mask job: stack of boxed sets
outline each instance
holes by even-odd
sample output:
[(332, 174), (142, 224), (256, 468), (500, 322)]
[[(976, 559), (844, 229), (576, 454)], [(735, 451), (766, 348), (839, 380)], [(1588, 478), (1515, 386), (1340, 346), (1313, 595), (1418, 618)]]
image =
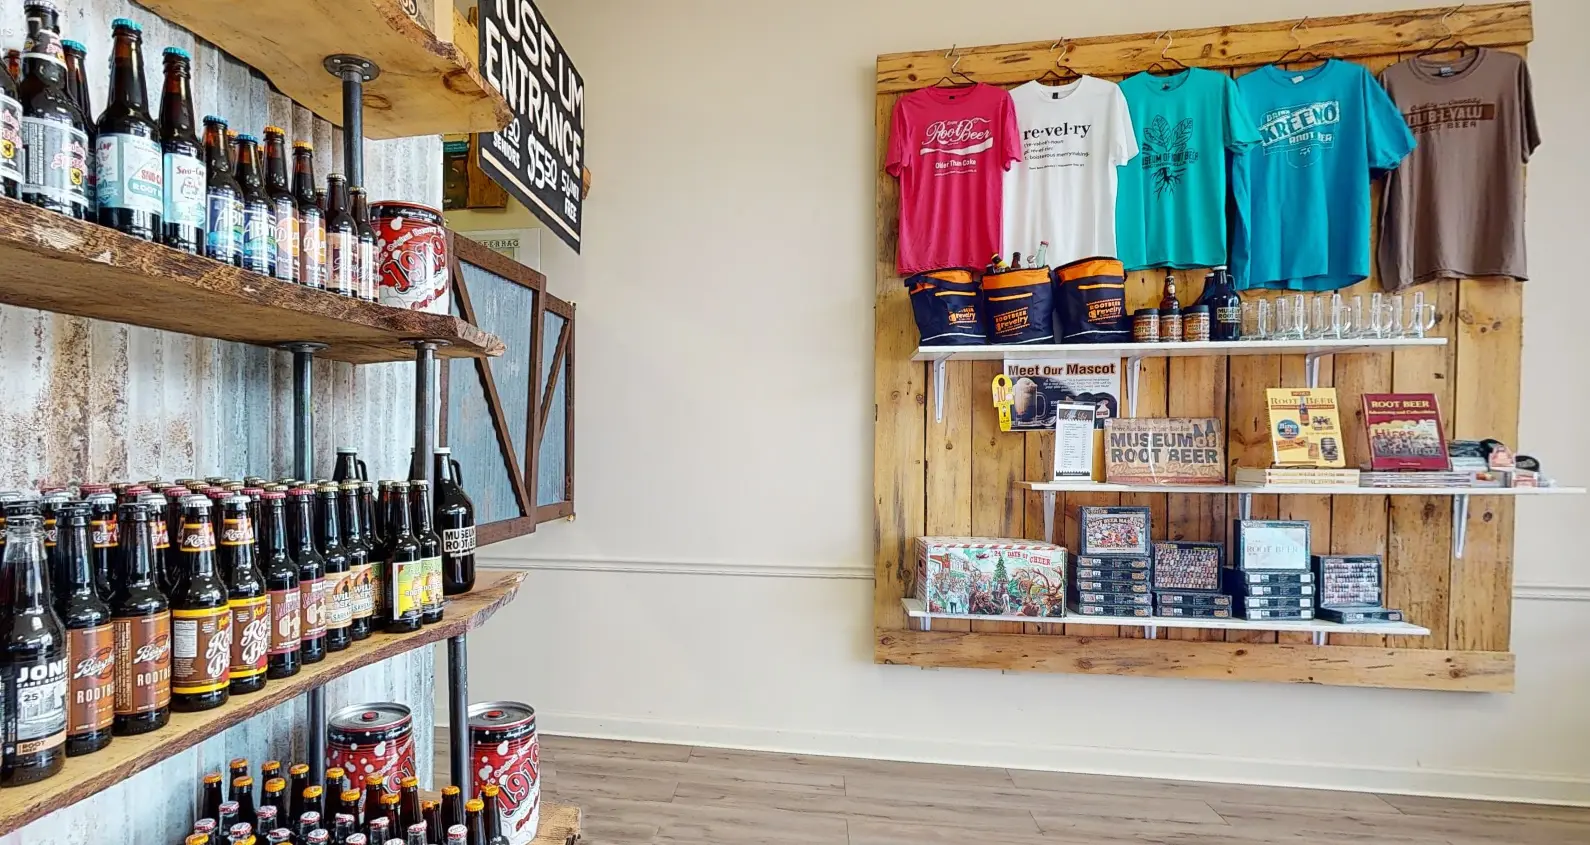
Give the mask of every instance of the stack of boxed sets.
[(1315, 555), (1312, 560), (1318, 588), (1318, 618), (1344, 624), (1353, 624), (1403, 621), (1402, 611), (1384, 607), (1383, 574), (1382, 559), (1377, 555)]
[(1149, 509), (1140, 507), (1081, 507), (1079, 511), (1079, 547), (1070, 594), (1072, 612), (1085, 616), (1149, 617), (1153, 614), (1151, 542), (1151, 522)]
[(916, 542), (917, 562), (914, 595), (932, 613), (991, 616), (1058, 617), (1064, 616), (1066, 588), (1066, 550), (1060, 546), (1027, 540), (989, 538), (919, 537)]
[(1309, 523), (1305, 521), (1237, 520), (1235, 524), (1235, 567), (1224, 571), (1226, 591), (1231, 594), (1236, 615), (1251, 620), (1312, 620), (1315, 615), (1316, 577), (1311, 564)]
[(1153, 544), (1153, 591), (1155, 598), (1155, 612), (1157, 616), (1211, 619), (1228, 619), (1233, 617), (1233, 597), (1223, 590), (1221, 580), (1224, 558), (1224, 544), (1201, 542), (1163, 541)]

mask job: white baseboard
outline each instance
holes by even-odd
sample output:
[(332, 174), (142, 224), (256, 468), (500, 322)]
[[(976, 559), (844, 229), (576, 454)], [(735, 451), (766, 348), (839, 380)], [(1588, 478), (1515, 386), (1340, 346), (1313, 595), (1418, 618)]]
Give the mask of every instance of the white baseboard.
[[(543, 734), (828, 756), (1154, 778), (1580, 806), (1590, 806), (1590, 780), (1566, 775), (1337, 764), (1306, 760), (1294, 761), (1075, 746), (1031, 745), (805, 731), (785, 731), (754, 727), (710, 725), (550, 712), (538, 712), (538, 724)], [(436, 724), (437, 736), (445, 736), (445, 724)]]

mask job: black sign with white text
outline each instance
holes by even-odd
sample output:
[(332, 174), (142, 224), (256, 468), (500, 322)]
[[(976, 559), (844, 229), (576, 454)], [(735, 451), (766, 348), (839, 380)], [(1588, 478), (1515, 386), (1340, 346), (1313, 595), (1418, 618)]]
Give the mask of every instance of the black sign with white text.
[(503, 94), (516, 118), (499, 132), (480, 134), (479, 153), (481, 170), (506, 189), (578, 253), (581, 245), (581, 197), (585, 115), (583, 79), (531, 0), (479, 0), (480, 61), (486, 80)]

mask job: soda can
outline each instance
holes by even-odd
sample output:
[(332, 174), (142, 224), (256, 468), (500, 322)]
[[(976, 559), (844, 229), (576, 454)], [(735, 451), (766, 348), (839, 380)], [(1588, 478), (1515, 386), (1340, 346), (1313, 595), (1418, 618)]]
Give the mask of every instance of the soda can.
[(379, 303), (389, 306), (433, 313), (447, 313), (448, 274), (447, 237), (444, 219), (438, 210), (416, 203), (387, 201), (370, 204), (370, 223), (376, 234), (376, 262), (380, 272), (377, 279)]
[(486, 784), (497, 784), (501, 790), (502, 831), (512, 845), (525, 845), (535, 839), (539, 818), (539, 749), (534, 710), (529, 705), (517, 702), (497, 701), (471, 705), (468, 712), (472, 767), (474, 771), (474, 794), (478, 794)]
[(387, 702), (348, 706), (330, 716), (327, 734), (327, 768), (340, 767), (350, 776), (361, 782), (368, 774), (379, 774), (385, 776), (386, 789), (397, 793), (404, 778), (416, 776), (416, 770), (412, 715), (408, 707), (398, 703)]

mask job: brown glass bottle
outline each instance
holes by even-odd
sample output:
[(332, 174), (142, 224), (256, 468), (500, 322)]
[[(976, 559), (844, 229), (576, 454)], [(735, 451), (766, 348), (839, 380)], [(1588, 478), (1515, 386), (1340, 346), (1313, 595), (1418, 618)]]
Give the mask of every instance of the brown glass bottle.
[(261, 810), (268, 806), (276, 808), (278, 820), (284, 818), (289, 809), (286, 794), (286, 780), (277, 774), (269, 777), (263, 785), (260, 803)]
[(138, 495), (137, 502), (146, 506), (153, 545), (151, 560), (155, 583), (164, 592), (171, 589), (169, 536), (166, 520), (166, 501), (160, 493), (145, 492)]
[(468, 832), (468, 845), (487, 845), (487, 839), (482, 800), (478, 798), (472, 798), (465, 803), (466, 817), (466, 825)]
[(1183, 340), (1182, 308), (1177, 296), (1175, 275), (1168, 269), (1165, 276), (1163, 293), (1159, 306), (1160, 338), (1161, 342), (1178, 342)]
[(385, 630), (392, 633), (403, 633), (419, 630), (423, 623), (423, 613), (420, 596), (424, 565), (422, 549), (410, 530), (410, 509), (408, 497), (409, 483), (399, 481), (391, 484), (390, 504), (387, 515), (387, 526), (390, 536), (385, 552), (387, 584), (386, 589), (386, 604), (391, 614)]
[(87, 196), (89, 219), (95, 219), (97, 204), (97, 168), (95, 159), (97, 136), (96, 113), (92, 105), (92, 98), (87, 79), (86, 65), (87, 47), (77, 40), (63, 39), (62, 44), (66, 67), (66, 92), (83, 117), (89, 143), (85, 173), (85, 192)]
[(199, 813), (199, 819), (209, 819), (212, 824), (218, 823), (220, 806), (223, 802), (223, 779), (220, 772), (211, 772), (203, 775)]
[(223, 502), (221, 510), (221, 526), (217, 556), (220, 568), (226, 580), (232, 632), (229, 691), (233, 696), (261, 690), (266, 685), (267, 657), (271, 628), (269, 601), (266, 584), (256, 562), (253, 524), (250, 517), (250, 500), (244, 496), (232, 496)]
[(204, 118), (204, 145), (207, 180), (205, 234), (206, 238), (204, 254), (211, 259), (235, 266), (242, 266), (243, 212), (242, 191), (232, 171), (231, 149), (227, 137), (227, 125), (224, 119), (212, 115)]
[(0, 663), (5, 703), (30, 700), (35, 703), (24, 711), (6, 713), (3, 756), (0, 760), (0, 786), (18, 786), (42, 780), (59, 772), (64, 765), (68, 685), (66, 632), (51, 603), (48, 571), (43, 548), (42, 521), (32, 503), (14, 503), (6, 505), (6, 529), (5, 563), (12, 576), (11, 601), (0, 639)]
[(501, 810), (500, 787), (496, 784), (486, 784), (482, 789), (482, 814), (484, 821), (487, 845), (505, 845), (507, 840), (503, 833), (501, 822)]
[(441, 788), (441, 816), (444, 829), (449, 829), (455, 825), (463, 825), (465, 821), (463, 802), (460, 787), (450, 784)]
[(259, 542), (261, 564), (269, 601), (270, 635), (267, 657), (267, 679), (280, 679), (295, 675), (301, 670), (301, 615), (302, 599), (299, 587), (299, 569), (287, 552), (286, 517), (286, 495), (278, 491), (267, 491), (262, 494), (262, 518)]
[(162, 242), (169, 247), (191, 254), (201, 254), (204, 249), (205, 207), (207, 177), (202, 146), (196, 133), (196, 122), (191, 93), (191, 59), (188, 52), (178, 47), (167, 47), (163, 53), (163, 81), (160, 112), (160, 125), (165, 196), (162, 217)]
[(327, 598), (327, 647), (331, 652), (347, 649), (352, 641), (351, 629), (353, 609), (353, 589), (349, 559), (341, 546), (342, 534), (339, 517), (338, 488), (333, 484), (325, 484), (316, 488), (315, 506), (316, 528), (314, 535), (316, 548), (324, 562)]
[(323, 788), (323, 797), (327, 804), (327, 813), (332, 815), (340, 811), (338, 808), (342, 793), (347, 789), (348, 785), (347, 773), (342, 767), (333, 766), (327, 768), (324, 773)]
[(20, 199), (24, 150), (20, 131), (22, 110), (13, 73), (0, 74), (0, 193), (11, 199)]
[(354, 819), (357, 826), (360, 815), (360, 800), (362, 793), (356, 788), (349, 787), (342, 790), (339, 796), (337, 814), (347, 814)]
[(362, 524), (360, 495), (363, 486), (358, 480), (348, 480), (339, 485), (338, 505), (341, 522), (342, 548), (347, 559), (351, 606), (350, 634), (355, 641), (368, 638), (372, 631), (373, 599), (369, 548), (366, 544)]
[(419, 795), (417, 778), (407, 777), (402, 780), (400, 786), (399, 822), (402, 829), (407, 830), (414, 824), (423, 822)]
[(90, 146), (87, 117), (67, 91), (68, 77), (65, 52), (57, 27), (53, 23), (57, 15), (54, 5), (29, 3), (25, 8), (30, 30), (24, 45), (21, 82), (18, 86), (18, 99), (22, 106), (21, 137), (26, 150), (21, 191), (22, 201), (79, 219), (91, 219), (87, 187)]
[(328, 278), (327, 289), (340, 295), (352, 297), (356, 296), (358, 245), (358, 227), (351, 213), (347, 181), (340, 174), (330, 174), (327, 180), (327, 202), (325, 214), (326, 224)]
[(428, 843), (442, 843), (444, 835), (444, 829), (441, 823), (440, 802), (433, 800), (422, 800), (421, 805), (421, 814), (426, 826)]
[(258, 824), (258, 819), (255, 803), (253, 778), (246, 775), (233, 778), (230, 799), (238, 804), (238, 822), (248, 824), (252, 828)]
[(324, 792), (324, 786), (317, 784), (311, 784), (303, 789), (303, 806), (305, 812), (313, 812), (325, 819)]
[(327, 649), (327, 598), (324, 560), (316, 550), (313, 535), (314, 490), (298, 486), (290, 491), (289, 534), (289, 552), (298, 568), (302, 618), (301, 629), (301, 660), (306, 664), (318, 662), (324, 659)]
[(116, 687), (114, 649), (115, 639), (110, 607), (97, 595), (89, 553), (87, 508), (80, 504), (65, 504), (55, 510), (58, 556), (63, 563), (60, 579), (54, 581), (58, 613), (66, 632), (69, 660), (67, 757), (88, 754), (107, 746), (111, 742)]
[(229, 695), (232, 632), (227, 587), (217, 570), (215, 533), (211, 518), (211, 501), (201, 496), (192, 496), (185, 500), (179, 553), (185, 560), (185, 575), (171, 597), (172, 618), (172, 709), (181, 712), (207, 710), (225, 704)]
[(91, 553), (96, 577), (96, 588), (104, 601), (110, 599), (119, 583), (119, 566), (115, 556), (118, 544), (116, 496), (108, 492), (90, 494), (86, 499), (90, 508), (90, 532), (92, 547)]
[(365, 820), (367, 828), (369, 820), (380, 816), (380, 799), (386, 793), (384, 776), (378, 773), (372, 773), (365, 776), (363, 784), (362, 815)]
[(410, 482), (411, 519), (416, 542), (420, 545), (423, 562), (421, 591), (422, 624), (433, 624), (442, 620), (444, 607), (441, 540), (432, 527), (432, 503), (428, 481), (417, 479)]
[(387, 582), (389, 577), (386, 562), (386, 543), (376, 524), (384, 519), (387, 494), (384, 481), (381, 487), (382, 499), (378, 501), (375, 494), (376, 486), (373, 482), (363, 481), (361, 494), (366, 542), (370, 549), (372, 604), (371, 626), (374, 631), (383, 630), (390, 619), (390, 611), (387, 605)]
[(436, 480), (435, 525), (441, 539), (441, 561), (442, 593), (449, 596), (466, 593), (473, 589), (475, 578), (476, 527), (473, 503), (463, 489), (461, 470), (457, 461), (453, 460), (449, 448), (443, 447), (434, 450), (434, 476)]
[(242, 134), (238, 136), (236, 174), (242, 197), (242, 267), (260, 275), (274, 276), (276, 271), (276, 251), (274, 241), (276, 229), (273, 201), (265, 191), (263, 169), (258, 140), (250, 134)]
[(309, 767), (301, 762), (289, 766), (288, 805), (288, 814), (291, 819), (297, 820), (305, 810), (303, 803), (303, 792), (309, 785)]
[(357, 239), (357, 265), (356, 288), (357, 298), (371, 302), (377, 301), (377, 279), (378, 275), (376, 234), (370, 223), (368, 197), (363, 187), (350, 187), (351, 213), (356, 225)]
[(163, 234), (163, 153), (160, 128), (149, 112), (140, 26), (128, 19), (113, 21), (110, 90), (105, 110), (98, 120), (95, 142), (96, 181), (95, 188), (99, 224), (148, 241), (159, 241)]
[(300, 141), (293, 144), (293, 166), (292, 189), (299, 217), (299, 283), (307, 287), (324, 290), (327, 280), (326, 255), (326, 235), (324, 214), (316, 203), (313, 149), (309, 143)]
[(172, 618), (169, 603), (156, 581), (152, 569), (153, 529), (144, 505), (126, 505), (119, 510), (118, 522), (125, 520), (119, 549), (125, 578), (110, 602), (114, 639), (114, 673), (115, 689), (113, 730), (118, 735), (138, 735), (167, 725), (171, 710), (172, 648)]
[(264, 131), (265, 157), (265, 191), (271, 203), (275, 230), (272, 241), (275, 252), (274, 265), (274, 277), (284, 282), (297, 283), (300, 266), (300, 250), (299, 215), (296, 200), (291, 190), (285, 133), (281, 127), (267, 126)]

